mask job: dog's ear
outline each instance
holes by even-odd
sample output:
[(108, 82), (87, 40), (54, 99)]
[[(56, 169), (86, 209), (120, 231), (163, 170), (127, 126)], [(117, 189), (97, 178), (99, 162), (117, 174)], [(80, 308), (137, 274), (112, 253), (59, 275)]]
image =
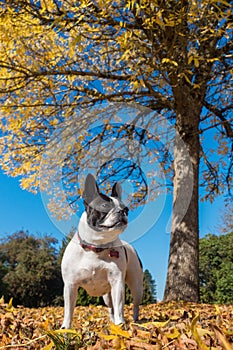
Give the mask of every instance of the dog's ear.
[(122, 194), (122, 188), (120, 184), (119, 183), (115, 183), (112, 189), (112, 191), (111, 196), (115, 198), (119, 198), (117, 199), (121, 200)]
[(85, 183), (83, 195), (83, 198), (87, 205), (93, 201), (99, 194), (99, 189), (95, 179), (93, 175), (92, 174), (88, 174), (86, 178)]

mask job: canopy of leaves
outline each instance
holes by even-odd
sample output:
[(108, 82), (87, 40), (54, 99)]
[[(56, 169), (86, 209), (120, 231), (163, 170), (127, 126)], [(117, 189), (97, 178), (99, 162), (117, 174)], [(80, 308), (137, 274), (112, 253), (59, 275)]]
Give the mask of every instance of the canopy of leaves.
[(208, 303), (233, 303), (233, 297), (232, 293), (233, 287), (233, 257), (232, 253), (233, 249), (233, 232), (227, 234), (218, 236), (212, 235), (210, 234), (200, 240), (200, 293), (202, 301)]
[(1, 268), (4, 272), (1, 277), (0, 286), (0, 293), (14, 298), (14, 303), (24, 305), (24, 306), (35, 307), (52, 304), (57, 296), (62, 295), (62, 284), (60, 268), (57, 263), (57, 252), (54, 245), (58, 242), (56, 239), (46, 236), (43, 238), (36, 238), (22, 231), (19, 231), (5, 239), (4, 239), (0, 245), (0, 264)]
[[(226, 184), (229, 190), (232, 177), (232, 156), (229, 138), (233, 138), (232, 125), (232, 51), (233, 47), (232, 32), (233, 25), (232, 12), (232, 1), (216, 0), (189, 1), (119, 0), (109, 3), (100, 0), (94, 1), (55, 0), (22, 1), (6, 0), (0, 4), (1, 23), (0, 28), (0, 98), (2, 111), (0, 129), (1, 166), (9, 174), (15, 176), (22, 175), (21, 184), (23, 188), (36, 191), (38, 187), (41, 161), (45, 150), (63, 165), (64, 158), (51, 144), (51, 140), (54, 136), (56, 144), (59, 140), (59, 135), (64, 137), (63, 130), (69, 130), (66, 136), (70, 141), (62, 151), (67, 155), (66, 168), (72, 168), (73, 160), (81, 169), (89, 156), (89, 165), (96, 160), (97, 154), (101, 159), (106, 152), (104, 163), (111, 167), (107, 162), (119, 147), (113, 135), (108, 147), (100, 148), (100, 140), (94, 150), (86, 148), (84, 153), (80, 151), (84, 148), (81, 143), (84, 134), (96, 120), (108, 125), (122, 117), (116, 114), (116, 108), (106, 108), (106, 102), (135, 102), (154, 111), (153, 117), (150, 113), (138, 114), (132, 119), (134, 123), (158, 137), (157, 122), (167, 118), (173, 123), (178, 114), (177, 106), (182, 102), (184, 111), (189, 112), (191, 118), (194, 110), (199, 113), (200, 123), (200, 135), (213, 128), (216, 132), (204, 134), (202, 142), (202, 183), (207, 191), (207, 197), (213, 199), (216, 194), (224, 191)], [(125, 142), (123, 154), (125, 159), (131, 159), (138, 164), (138, 159), (133, 158), (129, 142)], [(89, 114), (86, 108), (102, 105), (105, 112), (93, 109)], [(215, 137), (211, 148), (207, 150), (205, 141)], [(146, 155), (151, 161), (156, 153), (147, 151)], [(55, 169), (51, 165), (46, 167), (50, 172)], [(97, 139), (94, 134), (89, 143)], [(76, 180), (71, 176), (68, 181)], [(168, 134), (171, 129), (165, 129)], [(46, 178), (51, 178), (48, 172)], [(108, 131), (103, 128), (104, 134)], [(49, 185), (46, 181), (43, 186)]]

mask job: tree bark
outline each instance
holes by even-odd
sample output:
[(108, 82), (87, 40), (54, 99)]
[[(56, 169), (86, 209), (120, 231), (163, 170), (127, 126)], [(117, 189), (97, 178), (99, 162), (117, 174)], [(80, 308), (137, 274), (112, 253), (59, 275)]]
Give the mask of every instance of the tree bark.
[(177, 133), (174, 145), (174, 181), (173, 208), (172, 227), (168, 268), (164, 299), (165, 301), (176, 300), (199, 302), (199, 279), (198, 275), (199, 255), (198, 206), (199, 162), (200, 153), (199, 134), (199, 124), (201, 108), (201, 100), (199, 95), (198, 99), (191, 95), (189, 87), (184, 86), (180, 88), (174, 88), (174, 95), (176, 103), (176, 127)]

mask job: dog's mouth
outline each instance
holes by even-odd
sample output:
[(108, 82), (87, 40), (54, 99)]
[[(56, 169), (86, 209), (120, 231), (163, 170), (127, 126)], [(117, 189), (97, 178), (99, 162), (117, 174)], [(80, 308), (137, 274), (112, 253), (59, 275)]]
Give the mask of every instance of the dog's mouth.
[(109, 223), (104, 223), (104, 222), (98, 226), (100, 227), (108, 229), (115, 228), (120, 228), (126, 226), (127, 226), (128, 222), (128, 221), (127, 217), (122, 217), (121, 220), (118, 220), (114, 222), (107, 224)]

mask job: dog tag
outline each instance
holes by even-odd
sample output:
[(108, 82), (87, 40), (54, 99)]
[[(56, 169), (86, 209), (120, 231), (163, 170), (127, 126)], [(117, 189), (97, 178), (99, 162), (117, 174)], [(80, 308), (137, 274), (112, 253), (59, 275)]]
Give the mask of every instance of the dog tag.
[(109, 255), (111, 257), (119, 258), (119, 252), (115, 250), (110, 250)]

